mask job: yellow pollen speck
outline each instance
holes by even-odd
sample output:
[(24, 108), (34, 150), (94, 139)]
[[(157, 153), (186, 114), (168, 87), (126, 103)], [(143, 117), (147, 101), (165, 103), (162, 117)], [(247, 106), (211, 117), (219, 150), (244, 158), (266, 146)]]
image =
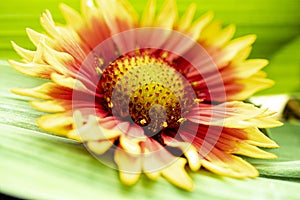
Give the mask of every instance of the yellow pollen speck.
[(104, 63), (104, 60), (102, 58), (98, 58), (98, 63), (101, 67)]
[(113, 107), (113, 103), (112, 103), (110, 98), (108, 96), (106, 99), (108, 107), (111, 108)]
[(161, 57), (163, 58), (167, 58), (168, 54), (168, 52), (164, 52)]
[(197, 99), (199, 98), (195, 99), (194, 100), (195, 103), (199, 103), (203, 101), (203, 99)]
[(98, 67), (96, 67), (96, 71), (98, 75), (102, 75), (103, 73), (103, 71)]
[(141, 125), (143, 125), (147, 123), (148, 122), (144, 119), (143, 119), (141, 120), (140, 121)]
[(112, 108), (113, 107), (113, 103), (111, 102), (109, 102), (108, 105), (109, 108)]
[(168, 123), (167, 122), (163, 122), (163, 125), (161, 125), (165, 128), (167, 128), (168, 127)]
[(179, 123), (183, 123), (181, 122), (185, 121), (187, 120), (185, 118), (181, 118), (176, 121)]
[(199, 83), (197, 82), (192, 82), (191, 85), (193, 86), (195, 86)]

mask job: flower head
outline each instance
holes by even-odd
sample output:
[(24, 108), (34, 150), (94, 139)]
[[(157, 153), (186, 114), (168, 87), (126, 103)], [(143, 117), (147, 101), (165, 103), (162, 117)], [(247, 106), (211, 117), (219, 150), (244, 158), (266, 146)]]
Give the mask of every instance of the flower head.
[(23, 58), (22, 62), (8, 61), (15, 69), (27, 75), (50, 80), (45, 83), (32, 89), (12, 89), (14, 93), (41, 99), (30, 101), (33, 108), (52, 114), (45, 114), (36, 120), (40, 128), (51, 133), (74, 139), (85, 144), (91, 152), (97, 156), (105, 153), (110, 150), (114, 151), (114, 160), (118, 167), (121, 180), (128, 185), (136, 183), (142, 171), (152, 180), (162, 176), (177, 186), (189, 190), (193, 189), (193, 183), (186, 171), (186, 166), (194, 171), (199, 170), (201, 166), (217, 174), (240, 178), (257, 176), (258, 172), (254, 167), (236, 154), (258, 158), (276, 158), (271, 154), (257, 147), (275, 148), (277, 144), (264, 135), (259, 129), (279, 126), (280, 122), (276, 121), (273, 113), (242, 102), (254, 93), (273, 84), (261, 70), (268, 62), (262, 59), (247, 59), (256, 36), (251, 35), (231, 40), (234, 33), (234, 25), (222, 28), (220, 24), (212, 21), (213, 16), (210, 12), (194, 21), (195, 4), (191, 5), (183, 16), (178, 19), (175, 1), (167, 0), (160, 12), (156, 13), (155, 1), (150, 0), (140, 19), (127, 0), (103, 1), (82, 0), (80, 14), (62, 3), (61, 9), (66, 20), (67, 25), (57, 25), (48, 10), (41, 16), (41, 24), (48, 33), (42, 34), (27, 28), (28, 36), (36, 47), (35, 51), (26, 50), (13, 43), (15, 50)]

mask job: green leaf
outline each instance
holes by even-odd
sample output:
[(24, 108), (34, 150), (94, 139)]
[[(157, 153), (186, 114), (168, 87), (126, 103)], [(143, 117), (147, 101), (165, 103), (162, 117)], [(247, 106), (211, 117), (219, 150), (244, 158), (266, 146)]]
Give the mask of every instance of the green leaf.
[[(117, 171), (106, 166), (90, 155), (82, 145), (70, 140), (44, 133), (35, 125), (35, 118), (42, 113), (36, 111), (31, 108), (25, 98), (19, 97), (9, 93), (9, 87), (30, 87), (40, 83), (40, 80), (30, 79), (17, 73), (10, 68), (7, 63), (1, 62), (0, 73), (1, 94), (0, 115), (0, 192), (23, 198), (38, 199), (97, 199), (100, 197), (104, 199), (147, 199), (150, 197), (156, 199), (181, 199), (185, 198), (194, 199), (199, 199), (199, 195), (207, 199), (272, 199), (276, 198), (283, 199), (293, 199), (297, 198), (300, 187), (299, 183), (264, 178), (248, 179), (241, 180), (217, 176), (204, 170), (191, 174), (196, 186), (194, 192), (187, 192), (175, 187), (162, 178), (155, 182), (151, 181), (143, 176), (139, 182), (133, 187), (128, 187), (121, 184), (119, 180)], [(282, 148), (286, 148), (288, 141), (278, 141)], [(296, 167), (291, 163), (286, 165), (287, 168), (291, 168)]]

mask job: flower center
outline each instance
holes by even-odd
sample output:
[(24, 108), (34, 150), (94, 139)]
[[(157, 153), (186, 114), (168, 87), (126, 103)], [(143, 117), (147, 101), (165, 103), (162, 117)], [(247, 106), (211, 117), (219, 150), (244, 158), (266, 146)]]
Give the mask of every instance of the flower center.
[(129, 120), (144, 128), (145, 132), (148, 136), (153, 136), (166, 128), (170, 128), (174, 129), (178, 128), (183, 120), (182, 115), (189, 108), (193, 101), (188, 98), (189, 91), (186, 88), (186, 82), (182, 75), (175, 70), (173, 66), (161, 57), (154, 57), (145, 53), (137, 55), (127, 55), (120, 58), (110, 64), (103, 72), (100, 82), (106, 103), (106, 107), (110, 112), (113, 115), (123, 119)]

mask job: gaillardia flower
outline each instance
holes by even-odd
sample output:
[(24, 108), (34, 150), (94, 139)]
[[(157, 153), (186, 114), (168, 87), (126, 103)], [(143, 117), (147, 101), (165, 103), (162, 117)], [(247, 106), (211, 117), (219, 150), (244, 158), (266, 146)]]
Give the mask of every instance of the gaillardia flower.
[(278, 145), (262, 133), (259, 128), (268, 128), (282, 125), (274, 117), (274, 113), (243, 102), (254, 93), (273, 84), (261, 70), (268, 62), (263, 59), (247, 59), (256, 36), (250, 35), (231, 40), (236, 29), (231, 25), (223, 29), (221, 24), (212, 20), (213, 16), (210, 12), (199, 18), (194, 20), (195, 7), (193, 3), (179, 19), (174, 0), (167, 0), (161, 10), (157, 13), (155, 1), (150, 0), (140, 18), (127, 0), (82, 0), (81, 14), (63, 4), (60, 6), (67, 25), (57, 25), (48, 10), (41, 16), (41, 23), (47, 33), (39, 33), (27, 28), (27, 35), (36, 47), (35, 51), (24, 49), (13, 43), (13, 47), (23, 60), (20, 62), (9, 60), (10, 65), (20, 72), (30, 76), (50, 80), (33, 89), (12, 89), (14, 93), (39, 99), (30, 102), (35, 109), (49, 113), (37, 119), (39, 127), (48, 132), (76, 140), (84, 144), (97, 158), (108, 151), (113, 152), (114, 162), (119, 169), (122, 182), (129, 185), (136, 183), (142, 171), (151, 179), (156, 179), (162, 176), (177, 186), (190, 191), (193, 187), (193, 183), (185, 170), (197, 171), (202, 167), (217, 174), (240, 178), (259, 176), (257, 170), (250, 164), (236, 155), (269, 159), (277, 157), (259, 148), (274, 148)]

